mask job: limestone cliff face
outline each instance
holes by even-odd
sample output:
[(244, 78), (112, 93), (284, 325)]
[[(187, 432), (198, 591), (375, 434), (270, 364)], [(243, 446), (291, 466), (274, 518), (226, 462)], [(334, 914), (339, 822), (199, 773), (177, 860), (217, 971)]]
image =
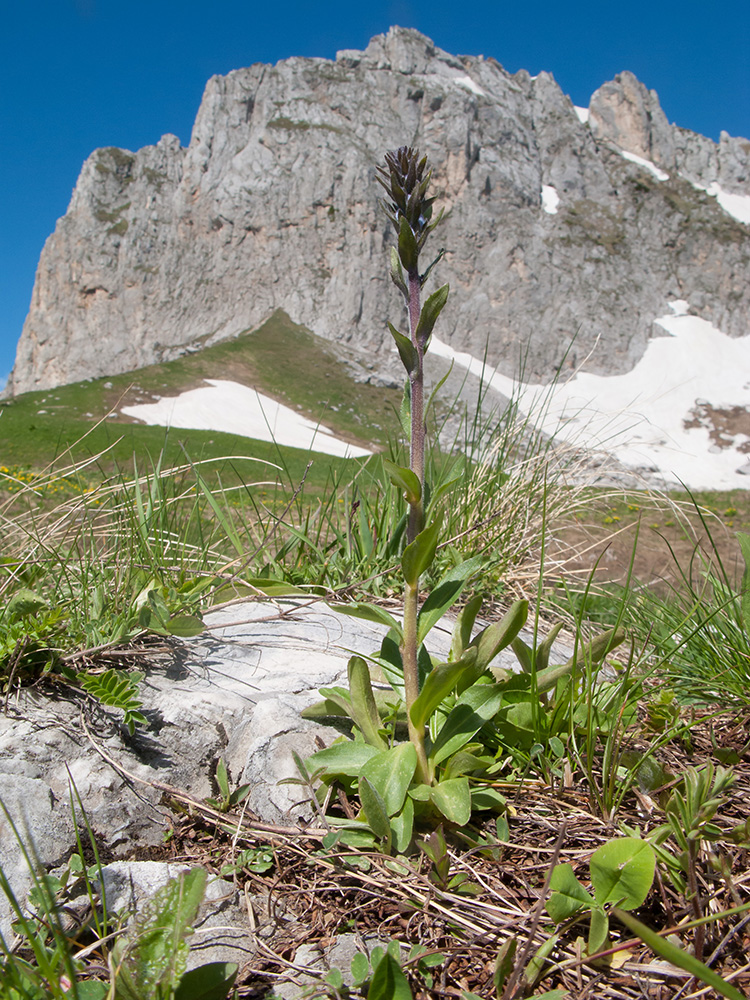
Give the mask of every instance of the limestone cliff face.
[[(547, 378), (561, 365), (579, 361), (601, 339), (588, 368), (602, 373), (629, 369), (641, 355), (670, 299), (687, 299), (692, 310), (734, 336), (750, 333), (750, 228), (729, 215), (705, 189), (715, 183), (729, 193), (750, 195), (750, 143), (723, 135), (720, 144), (668, 124), (655, 94), (626, 72), (593, 94), (586, 124), (550, 75), (509, 74), (493, 59), (453, 57), (413, 30), (394, 29), (373, 39), (364, 52), (341, 51), (335, 60), (292, 58), (273, 66), (257, 65), (209, 80), (187, 150), (171, 135), (135, 153), (113, 148), (96, 150), (85, 162), (68, 210), (44, 246), (8, 392), (14, 393), (129, 370), (259, 325), (276, 307), (324, 337), (357, 343), (376, 356), (389, 348), (385, 319), (398, 316), (400, 301), (387, 276), (387, 248), (394, 238), (377, 204), (376, 166), (387, 149), (412, 143), (428, 154), (434, 168), (435, 192), (447, 215), (432, 242), (447, 249), (438, 277), (453, 287), (438, 333), (456, 348), (483, 355), (510, 373), (525, 352), (526, 376)], [(652, 162), (664, 176), (622, 156), (623, 151)]]

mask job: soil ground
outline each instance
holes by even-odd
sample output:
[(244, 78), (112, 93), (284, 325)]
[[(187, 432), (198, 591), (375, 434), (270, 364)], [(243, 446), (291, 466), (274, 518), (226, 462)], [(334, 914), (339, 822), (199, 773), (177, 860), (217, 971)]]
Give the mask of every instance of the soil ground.
[[(589, 962), (585, 953), (589, 919), (584, 914), (555, 928), (544, 908), (549, 874), (555, 863), (567, 862), (588, 888), (590, 855), (626, 825), (644, 835), (664, 822), (663, 805), (687, 764), (700, 766), (720, 749), (743, 752), (748, 715), (708, 719), (693, 726), (690, 743), (672, 742), (658, 753), (664, 777), (660, 788), (629, 792), (616, 816), (608, 821), (594, 804), (586, 779), (580, 774), (560, 775), (551, 785), (539, 780), (500, 784), (507, 798), (507, 834), (493, 820), (484, 825), (485, 846), (474, 846), (462, 830), (448, 832), (450, 877), (464, 876), (463, 886), (445, 887), (422, 852), (404, 862), (359, 852), (322, 851), (319, 838), (301, 831), (280, 836), (258, 833), (249, 820), (234, 841), (197, 813), (176, 817), (169, 846), (170, 859), (200, 862), (215, 870), (241, 847), (273, 843), (276, 866), (264, 875), (240, 869), (235, 878), (253, 899), (259, 921), (272, 915), (277, 927), (242, 979), (240, 996), (261, 1000), (281, 981), (301, 981), (297, 954), (310, 956), (310, 946), (324, 953), (338, 934), (353, 932), (365, 938), (399, 939), (407, 949), (419, 944), (426, 954), (443, 956), (427, 981), (416, 959), (405, 964), (414, 997), (496, 998), (494, 979), (498, 952), (509, 939), (516, 938), (517, 981), (508, 998), (529, 997), (556, 988), (572, 1000), (670, 1000), (719, 996), (656, 955), (613, 918), (606, 955)], [(715, 817), (722, 836), (700, 855), (697, 867), (702, 913), (716, 913), (747, 902), (749, 851), (731, 831), (750, 820), (750, 758), (745, 754), (735, 768), (737, 782)], [(745, 995), (750, 991), (750, 917), (738, 914), (706, 925), (703, 958)], [(667, 879), (658, 873), (651, 892), (636, 916), (660, 933), (670, 928), (683, 947), (695, 947), (695, 932), (678, 929), (696, 912)], [(642, 753), (646, 745), (641, 735), (632, 746)], [(541, 947), (546, 957), (529, 966)], [(331, 996), (321, 983), (315, 996)]]
[(602, 497), (592, 507), (591, 515), (578, 518), (576, 523), (556, 533), (556, 551), (564, 552), (572, 547), (581, 554), (567, 564), (566, 569), (576, 569), (583, 579), (596, 567), (596, 578), (599, 583), (627, 583), (629, 573), (633, 582), (666, 591), (672, 587), (680, 588), (683, 584), (683, 574), (698, 573), (709, 559), (717, 569), (719, 559), (731, 583), (738, 587), (744, 566), (736, 536), (737, 532), (750, 532), (750, 490), (697, 494), (671, 494), (667, 497), (657, 494), (634, 493), (615, 502)]

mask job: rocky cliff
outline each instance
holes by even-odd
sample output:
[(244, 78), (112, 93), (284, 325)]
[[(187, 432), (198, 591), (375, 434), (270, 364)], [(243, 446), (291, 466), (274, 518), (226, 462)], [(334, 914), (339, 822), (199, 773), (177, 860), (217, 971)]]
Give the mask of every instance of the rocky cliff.
[(439, 281), (450, 281), (453, 293), (441, 320), (440, 338), (511, 371), (525, 353), (526, 376), (547, 378), (561, 365), (580, 361), (602, 338), (587, 367), (600, 374), (630, 369), (659, 330), (652, 323), (677, 298), (730, 335), (750, 334), (750, 228), (722, 205), (750, 204), (727, 196), (750, 195), (750, 143), (723, 134), (719, 144), (668, 123), (655, 94), (626, 72), (594, 93), (587, 113), (575, 108), (550, 75), (509, 74), (493, 58), (451, 56), (415, 31), (396, 28), (373, 39), (365, 51), (342, 51), (334, 60), (291, 58), (272, 66), (260, 64), (209, 79), (187, 150), (171, 135), (135, 153), (113, 148), (96, 150), (84, 164), (68, 210), (44, 246), (8, 392), (14, 393), (133, 369), (259, 325), (276, 307), (324, 337), (356, 343), (377, 355), (387, 348), (386, 318), (398, 316), (399, 299), (388, 278), (386, 249), (394, 237), (377, 205), (376, 165), (388, 148), (414, 143), (432, 159), (437, 196), (447, 215), (433, 242), (448, 251), (439, 268)]

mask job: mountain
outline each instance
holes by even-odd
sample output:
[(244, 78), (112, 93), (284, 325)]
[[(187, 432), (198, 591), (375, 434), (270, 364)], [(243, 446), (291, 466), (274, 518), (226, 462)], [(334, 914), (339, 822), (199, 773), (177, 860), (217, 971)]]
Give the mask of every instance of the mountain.
[(394, 236), (379, 206), (375, 170), (386, 150), (409, 143), (428, 154), (434, 169), (434, 191), (447, 216), (432, 241), (447, 251), (436, 272), (453, 288), (438, 334), (452, 349), (482, 358), (509, 375), (522, 357), (526, 378), (544, 381), (592, 353), (586, 369), (602, 376), (632, 370), (653, 338), (668, 335), (653, 321), (668, 314), (671, 301), (733, 338), (750, 333), (750, 142), (723, 134), (719, 143), (668, 123), (655, 94), (626, 71), (593, 94), (588, 110), (575, 108), (550, 74), (507, 73), (493, 58), (451, 56), (416, 31), (393, 28), (360, 51), (339, 51), (335, 61), (291, 57), (273, 66), (259, 64), (209, 79), (187, 150), (172, 135), (136, 152), (114, 148), (98, 149), (85, 161), (68, 210), (43, 248), (30, 308), (6, 393), (11, 395), (140, 368), (237, 335), (258, 326), (278, 308), (322, 337), (364, 348), (375, 360), (389, 349), (386, 319), (397, 319), (403, 308), (387, 274), (387, 250)]

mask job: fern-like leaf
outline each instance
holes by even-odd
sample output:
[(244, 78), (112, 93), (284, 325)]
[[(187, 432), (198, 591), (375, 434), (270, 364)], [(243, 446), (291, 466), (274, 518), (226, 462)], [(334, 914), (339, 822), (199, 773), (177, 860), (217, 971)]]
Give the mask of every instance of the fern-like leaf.
[(139, 710), (142, 704), (138, 696), (138, 683), (143, 674), (135, 672), (129, 673), (113, 669), (109, 669), (101, 673), (87, 672), (82, 675), (81, 682), (83, 687), (103, 704), (124, 710), (124, 722), (132, 736), (136, 725), (148, 725), (148, 720)]

